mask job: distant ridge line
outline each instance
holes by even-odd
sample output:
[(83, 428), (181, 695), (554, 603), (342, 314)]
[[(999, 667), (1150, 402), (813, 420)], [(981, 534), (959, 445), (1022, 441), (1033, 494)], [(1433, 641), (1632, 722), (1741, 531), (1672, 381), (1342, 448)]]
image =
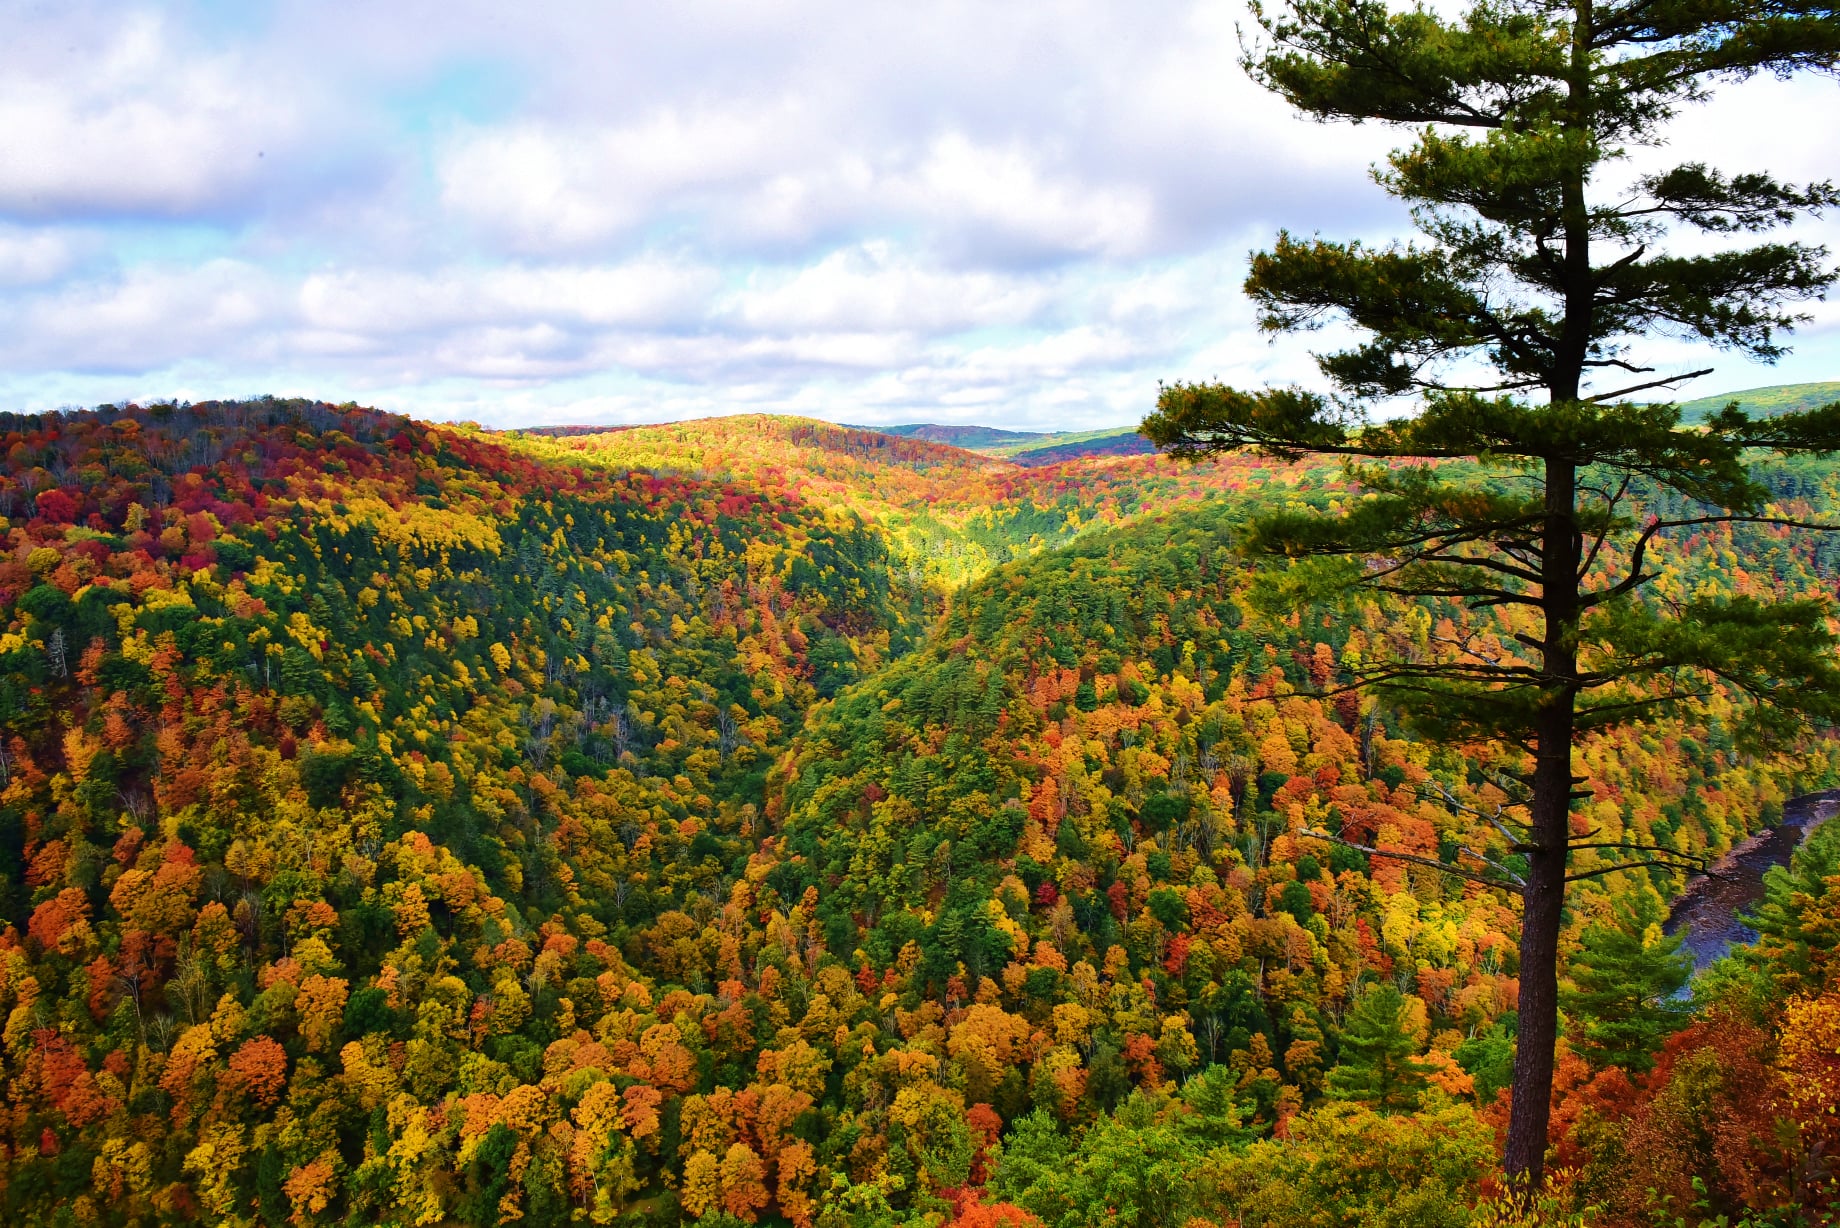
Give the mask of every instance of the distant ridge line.
[(1744, 411), (1756, 415), (1771, 416), (1814, 409), (1840, 400), (1840, 381), (1819, 381), (1752, 388), (1678, 402), (1682, 421), (1688, 423), (1702, 422), (1734, 402)]

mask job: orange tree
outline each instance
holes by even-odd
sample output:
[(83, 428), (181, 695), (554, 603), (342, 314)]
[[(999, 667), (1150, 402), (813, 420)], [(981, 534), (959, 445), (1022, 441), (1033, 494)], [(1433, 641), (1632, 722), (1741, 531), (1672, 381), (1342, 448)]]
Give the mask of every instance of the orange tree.
[[(1718, 521), (1787, 525), (1746, 465), (1754, 450), (1828, 453), (1840, 446), (1840, 404), (1757, 422), (1734, 407), (1689, 430), (1671, 405), (1628, 402), (1629, 395), (1678, 383), (1636, 352), (1642, 339), (1666, 332), (1771, 361), (1802, 303), (1834, 282), (1825, 250), (1794, 242), (1741, 240), (1840, 203), (1832, 184), (1801, 186), (1690, 162), (1634, 179), (1612, 171), (1633, 147), (1659, 145), (1667, 120), (1718, 84), (1764, 72), (1833, 71), (1840, 60), (1840, 9), (1805, 0), (1483, 0), (1454, 15), (1363, 0), (1291, 0), (1256, 12), (1266, 39), (1245, 61), (1254, 77), (1315, 119), (1409, 125), (1418, 135), (1375, 172), (1380, 187), (1411, 204), (1421, 239), (1379, 248), (1283, 235), (1254, 259), (1246, 285), (1268, 330), (1300, 330), (1339, 317), (1365, 337), (1317, 360), (1335, 396), (1285, 389), (1246, 392), (1215, 384), (1167, 386), (1142, 430), (1162, 448), (1190, 458), (1243, 448), (1345, 457), (1366, 495), (1329, 513), (1283, 512), (1249, 526), (1247, 549), (1298, 561), (1295, 578), (1492, 611), (1505, 649), (1454, 636), (1439, 657), (1366, 663), (1354, 681), (1387, 692), (1430, 735), (1521, 748), (1522, 804), (1502, 814), (1503, 847), (1475, 857), (1461, 873), (1517, 891), (1524, 902), (1518, 1051), (1505, 1167), (1518, 1178), (1538, 1178), (1545, 1149), (1557, 1014), (1556, 962), (1567, 883), (1617, 867), (1574, 870), (1571, 853), (1586, 846), (1624, 867), (1674, 862), (1667, 849), (1599, 841), (1573, 832), (1575, 738), (1725, 688), (1753, 697), (1757, 728), (1840, 705), (1826, 609), (1817, 603), (1701, 599), (1654, 591), (1656, 539)], [(1729, 240), (1695, 256), (1662, 251), (1670, 230), (1686, 227)], [(1404, 396), (1418, 401), (1414, 417), (1368, 426), (1370, 406)]]

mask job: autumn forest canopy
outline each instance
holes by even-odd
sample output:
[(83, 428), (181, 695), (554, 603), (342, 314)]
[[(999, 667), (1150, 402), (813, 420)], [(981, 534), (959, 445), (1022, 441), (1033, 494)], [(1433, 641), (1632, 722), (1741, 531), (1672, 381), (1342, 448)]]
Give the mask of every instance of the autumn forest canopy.
[[(1233, 457), (1195, 466), (1142, 455), (1028, 469), (946, 446), (792, 419), (738, 419), (553, 439), (435, 426), (348, 406), (265, 400), (4, 417), (0, 795), (5, 1217), (16, 1223), (1186, 1224), (1467, 1223), (1489, 1215), (1518, 1003), (1515, 899), (1438, 867), (1515, 856), (1487, 817), (1514, 799), (1507, 763), (1418, 737), (1387, 703), (1336, 688), (1369, 658), (1506, 639), (1496, 619), (1425, 600), (1355, 607), (1280, 602), (1235, 545), (1249, 514), (1355, 499), (1339, 466)], [(1647, 1223), (1655, 1207), (1816, 1205), (1833, 1194), (1807, 1162), (1832, 1138), (1838, 832), (1817, 835), (1766, 898), (1762, 939), (1670, 999), (1686, 976), (1658, 924), (1685, 875), (1668, 865), (1591, 879), (1571, 899), (1554, 1148), (1571, 1190), (1616, 1223)], [(1578, 830), (1710, 858), (1777, 818), (1786, 797), (1840, 783), (1834, 744), (1749, 745), (1734, 701), (1717, 693), (1683, 711), (1581, 741)], [(1662, 541), (1657, 601), (1707, 594), (1825, 598), (1840, 580), (1840, 541), (1728, 523)], [(1813, 460), (1760, 466), (1775, 507), (1812, 518), (1840, 504), (1840, 472)], [(1407, 860), (1308, 838), (1319, 829)]]

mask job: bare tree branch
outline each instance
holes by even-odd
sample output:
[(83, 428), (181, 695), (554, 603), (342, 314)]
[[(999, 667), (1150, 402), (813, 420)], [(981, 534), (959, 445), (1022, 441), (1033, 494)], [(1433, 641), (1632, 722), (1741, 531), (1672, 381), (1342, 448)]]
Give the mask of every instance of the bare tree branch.
[(1712, 373), (1714, 368), (1705, 368), (1697, 371), (1626, 387), (1610, 393), (1606, 393), (1584, 398), (1588, 402), (1600, 402), (1617, 398), (1633, 392), (1672, 385)]
[(1441, 782), (1435, 780), (1428, 783), (1448, 805), (1459, 811), (1470, 814), (1490, 824), (1510, 842), (1511, 851), (1518, 852), (1531, 851), (1533, 846), (1524, 844), (1525, 837), (1510, 830), (1503, 822), (1502, 813), (1506, 807), (1498, 806), (1494, 815), (1490, 815), (1479, 808), (1463, 803)]
[(1645, 868), (1663, 868), (1690, 873), (1698, 873), (1717, 878), (1726, 878), (1730, 876), (1721, 874), (1689, 864), (1664, 860), (1645, 860), (1600, 867), (1587, 871), (1568, 874), (1564, 881), (1568, 884), (1626, 870)]

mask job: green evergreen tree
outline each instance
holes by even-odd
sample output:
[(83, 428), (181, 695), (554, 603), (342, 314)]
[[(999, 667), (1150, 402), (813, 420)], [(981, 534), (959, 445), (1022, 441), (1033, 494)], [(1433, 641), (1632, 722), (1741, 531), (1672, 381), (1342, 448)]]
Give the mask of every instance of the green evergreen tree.
[(1499, 1092), (1511, 1085), (1515, 1051), (1512, 1015), (1498, 1022), (1488, 1031), (1469, 1037), (1453, 1051), (1452, 1055), (1466, 1073), (1471, 1076), (1474, 1094), (1478, 1105), (1488, 1105), (1495, 1101)]
[[(1317, 360), (1337, 394), (1172, 384), (1141, 429), (1164, 450), (1194, 458), (1249, 447), (1279, 456), (1342, 455), (1370, 494), (1326, 512), (1286, 511), (1249, 525), (1242, 548), (1288, 560), (1297, 593), (1353, 588), (1519, 614), (1510, 656), (1452, 645), (1440, 656), (1369, 662), (1355, 681), (1382, 691), (1430, 737), (1497, 743), (1526, 790), (1497, 854), (1454, 871), (1522, 896), (1519, 1032), (1506, 1169), (1536, 1183), (1546, 1149), (1558, 1007), (1558, 949), (1567, 885), (1580, 877), (1682, 860), (1652, 845), (1575, 839), (1573, 743), (1578, 733), (1641, 718), (1720, 689), (1754, 698), (1748, 733), (1788, 728), (1798, 710), (1840, 713), (1840, 683), (1824, 602), (1692, 599), (1672, 606), (1643, 599), (1664, 543), (1716, 523), (1798, 524), (1771, 512), (1771, 494), (1748, 470), (1754, 451), (1830, 453), (1840, 447), (1840, 404), (1756, 420), (1733, 406), (1688, 429), (1675, 406), (1648, 401), (1691, 375), (1664, 373), (1634, 348), (1649, 334), (1687, 335), (1765, 362), (1778, 358), (1800, 308), (1835, 282), (1825, 249), (1794, 242), (1740, 241), (1840, 203), (1833, 184), (1790, 185), (1758, 171), (1729, 174), (1692, 161), (1632, 179), (1624, 167), (1633, 149), (1663, 145), (1667, 120), (1722, 82), (1840, 67), (1840, 12), (1830, 0), (1543, 0), (1477, 1), (1462, 11), (1391, 9), (1381, 0), (1288, 0), (1254, 8), (1268, 41), (1246, 57), (1253, 76), (1314, 119), (1401, 124), (1417, 136), (1375, 173), (1380, 187), (1410, 204), (1422, 241), (1378, 247), (1285, 235), (1253, 260), (1247, 286), (1267, 330), (1291, 332), (1341, 318), (1365, 338)], [(1663, 251), (1671, 226), (1697, 230), (1717, 241), (1688, 256)], [(1409, 396), (1417, 416), (1371, 426), (1373, 409)], [(1633, 502), (1646, 490), (1674, 511), (1639, 516)]]
[(1830, 821), (1815, 829), (1795, 852), (1788, 867), (1772, 867), (1763, 878), (1764, 893), (1755, 910), (1743, 918), (1759, 935), (1758, 941), (1741, 953), (1742, 960), (1770, 975), (1782, 996), (1820, 994), (1840, 979), (1840, 821)]
[(1406, 1029), (1406, 1000), (1397, 988), (1389, 982), (1374, 986), (1356, 1001), (1340, 1039), (1342, 1062), (1329, 1072), (1327, 1084), (1331, 1097), (1366, 1104), (1382, 1112), (1410, 1111), (1417, 1108), (1428, 1081), (1425, 1064), (1417, 1060), (1418, 1042)]
[(1633, 1073), (1653, 1069), (1655, 1052), (1688, 1018), (1689, 1008), (1675, 997), (1692, 975), (1692, 958), (1680, 950), (1684, 935), (1663, 936), (1660, 931), (1661, 911), (1653, 896), (1645, 892), (1618, 903), (1610, 922), (1586, 925), (1568, 969), (1572, 986), (1561, 990), (1561, 1005), (1577, 1026), (1572, 1036), (1572, 1047), (1595, 1066), (1615, 1065)]

